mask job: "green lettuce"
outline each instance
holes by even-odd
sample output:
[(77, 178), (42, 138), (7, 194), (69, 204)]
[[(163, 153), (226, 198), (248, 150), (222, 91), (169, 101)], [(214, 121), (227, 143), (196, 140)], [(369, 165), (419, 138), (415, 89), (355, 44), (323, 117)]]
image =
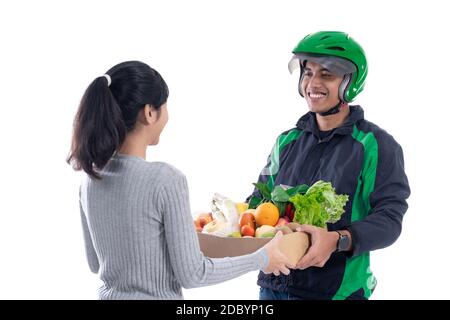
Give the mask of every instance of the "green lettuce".
[(326, 182), (319, 180), (308, 189), (305, 194), (298, 193), (288, 199), (295, 206), (295, 212), (294, 221), (303, 224), (307, 224), (325, 228), (327, 223), (334, 223), (339, 220), (344, 212), (345, 205), (348, 200), (348, 195), (343, 194), (341, 195), (336, 194), (335, 190), (332, 186), (330, 182)]

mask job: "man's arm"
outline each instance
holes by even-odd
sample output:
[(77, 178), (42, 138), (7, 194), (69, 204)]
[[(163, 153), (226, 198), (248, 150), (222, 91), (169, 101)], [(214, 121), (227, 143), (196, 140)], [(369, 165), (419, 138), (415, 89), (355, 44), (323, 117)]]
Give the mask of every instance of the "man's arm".
[(370, 195), (370, 208), (369, 215), (362, 220), (351, 223), (347, 228), (352, 237), (352, 256), (354, 256), (370, 251), (386, 247), (394, 243), (401, 233), (403, 216), (408, 208), (406, 200), (410, 194), (410, 190), (407, 177), (405, 173), (404, 166), (403, 152), (399, 144), (390, 136), (387, 135), (378, 140), (378, 162), (376, 170), (376, 174), (374, 190)]

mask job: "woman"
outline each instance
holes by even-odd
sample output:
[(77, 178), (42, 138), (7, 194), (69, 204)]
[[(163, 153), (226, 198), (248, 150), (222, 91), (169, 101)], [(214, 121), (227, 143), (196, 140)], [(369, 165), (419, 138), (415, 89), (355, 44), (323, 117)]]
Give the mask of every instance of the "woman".
[(168, 87), (159, 73), (144, 63), (135, 60), (116, 65), (103, 76), (96, 78), (87, 89), (82, 99), (75, 119), (71, 150), (67, 160), (75, 170), (82, 170), (88, 174), (80, 189), (80, 208), (88, 262), (91, 270), (95, 273), (99, 272), (103, 284), (99, 290), (100, 299), (183, 299), (181, 287), (188, 288), (210, 285), (234, 278), (251, 271), (260, 269), (265, 273), (289, 274), (287, 258), (278, 250), (280, 234), (257, 252), (243, 256), (219, 259), (205, 258), (200, 251), (190, 212), (188, 190), (185, 176), (178, 170), (165, 162), (146, 162), (146, 149), (148, 145), (156, 145), (168, 119), (167, 103)]

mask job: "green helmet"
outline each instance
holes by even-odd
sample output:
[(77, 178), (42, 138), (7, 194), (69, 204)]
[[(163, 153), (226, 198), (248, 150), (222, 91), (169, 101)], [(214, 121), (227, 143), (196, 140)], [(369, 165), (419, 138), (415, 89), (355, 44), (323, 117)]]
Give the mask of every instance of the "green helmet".
[[(303, 38), (293, 50), (294, 56), (293, 60), (295, 59), (299, 60), (302, 71), (304, 66), (301, 62), (301, 60), (309, 60), (316, 61), (322, 65), (327, 57), (332, 58), (328, 61), (331, 68), (329, 70), (333, 72), (332, 66), (338, 73), (346, 73), (339, 92), (340, 99), (346, 102), (351, 102), (363, 90), (368, 70), (367, 62), (364, 51), (360, 45), (347, 34), (343, 32), (331, 31), (322, 31), (312, 34), (310, 34)], [(353, 65), (349, 69), (348, 62), (349, 60)]]

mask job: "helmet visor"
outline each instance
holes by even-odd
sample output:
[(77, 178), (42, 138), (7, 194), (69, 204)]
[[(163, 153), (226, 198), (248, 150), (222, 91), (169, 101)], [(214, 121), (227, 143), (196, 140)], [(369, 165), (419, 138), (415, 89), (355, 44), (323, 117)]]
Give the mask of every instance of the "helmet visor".
[(293, 56), (288, 65), (288, 68), (291, 74), (295, 69), (306, 64), (306, 61), (311, 61), (319, 64), (323, 67), (330, 71), (330, 72), (339, 76), (344, 76), (345, 74), (354, 73), (356, 69), (355, 65), (350, 61), (340, 57), (324, 55), (316, 55), (305, 53), (298, 53)]

